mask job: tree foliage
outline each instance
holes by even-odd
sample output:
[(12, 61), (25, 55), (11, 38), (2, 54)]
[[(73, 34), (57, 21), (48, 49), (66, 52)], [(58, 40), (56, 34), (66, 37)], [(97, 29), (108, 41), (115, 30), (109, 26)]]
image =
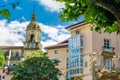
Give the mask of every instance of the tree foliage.
[(5, 63), (5, 58), (3, 53), (1, 49), (0, 52), (0, 67), (3, 67)]
[(55, 67), (55, 62), (49, 59), (44, 52), (40, 51), (38, 51), (33, 54), (27, 57), (25, 60), (18, 63), (15, 70), (14, 70), (12, 79), (10, 80), (58, 80), (58, 75), (62, 74), (61, 73), (59, 69)]
[(6, 6), (10, 6), (14, 9), (19, 5), (19, 1), (16, 1), (5, 5), (1, 5), (0, 7), (4, 8), (0, 10), (0, 15), (7, 19), (11, 18), (10, 17), (10, 11), (7, 9), (5, 9)]
[[(59, 1), (64, 2), (66, 7), (62, 9), (62, 11), (60, 15), (60, 17), (61, 17), (63, 21), (67, 21), (76, 20), (81, 16), (84, 16), (85, 17), (85, 21), (91, 23), (92, 25), (92, 29), (98, 31), (96, 32), (101, 32), (101, 29), (104, 28), (104, 32), (106, 32), (110, 33), (115, 32), (120, 33), (120, 0), (56, 0)], [(93, 26), (95, 23), (96, 27)]]

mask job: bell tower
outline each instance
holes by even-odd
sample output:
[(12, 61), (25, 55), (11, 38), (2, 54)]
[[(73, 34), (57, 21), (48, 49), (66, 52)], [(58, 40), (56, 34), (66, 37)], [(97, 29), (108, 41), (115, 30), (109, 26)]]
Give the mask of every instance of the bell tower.
[(41, 50), (42, 45), (41, 47), (40, 36), (40, 34), (41, 32), (39, 24), (36, 22), (36, 14), (34, 9), (31, 19), (31, 21), (28, 25), (26, 31), (26, 41), (24, 43), (24, 55), (26, 56), (32, 53), (37, 50)]

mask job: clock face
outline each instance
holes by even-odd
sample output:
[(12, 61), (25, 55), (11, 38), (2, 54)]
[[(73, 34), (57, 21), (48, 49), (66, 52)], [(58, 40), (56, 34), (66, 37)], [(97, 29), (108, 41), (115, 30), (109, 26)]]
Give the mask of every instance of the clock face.
[(33, 43), (30, 43), (29, 46), (31, 48), (33, 48)]

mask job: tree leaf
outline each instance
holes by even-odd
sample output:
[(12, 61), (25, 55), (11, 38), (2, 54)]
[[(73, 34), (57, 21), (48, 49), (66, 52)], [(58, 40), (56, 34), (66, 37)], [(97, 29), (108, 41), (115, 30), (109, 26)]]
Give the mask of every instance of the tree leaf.
[(4, 9), (0, 11), (0, 14), (7, 19), (11, 18), (10, 17), (10, 13), (9, 10), (5, 9)]

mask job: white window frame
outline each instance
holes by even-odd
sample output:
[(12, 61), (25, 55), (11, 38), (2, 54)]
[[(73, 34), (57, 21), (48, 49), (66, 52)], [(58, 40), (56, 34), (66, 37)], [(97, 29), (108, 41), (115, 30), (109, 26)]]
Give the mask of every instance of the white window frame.
[(105, 67), (106, 71), (110, 73), (111, 71), (111, 64), (112, 66), (111, 61), (110, 59), (105, 59)]
[(104, 49), (105, 51), (109, 51), (110, 49), (110, 40), (108, 39), (104, 39)]

